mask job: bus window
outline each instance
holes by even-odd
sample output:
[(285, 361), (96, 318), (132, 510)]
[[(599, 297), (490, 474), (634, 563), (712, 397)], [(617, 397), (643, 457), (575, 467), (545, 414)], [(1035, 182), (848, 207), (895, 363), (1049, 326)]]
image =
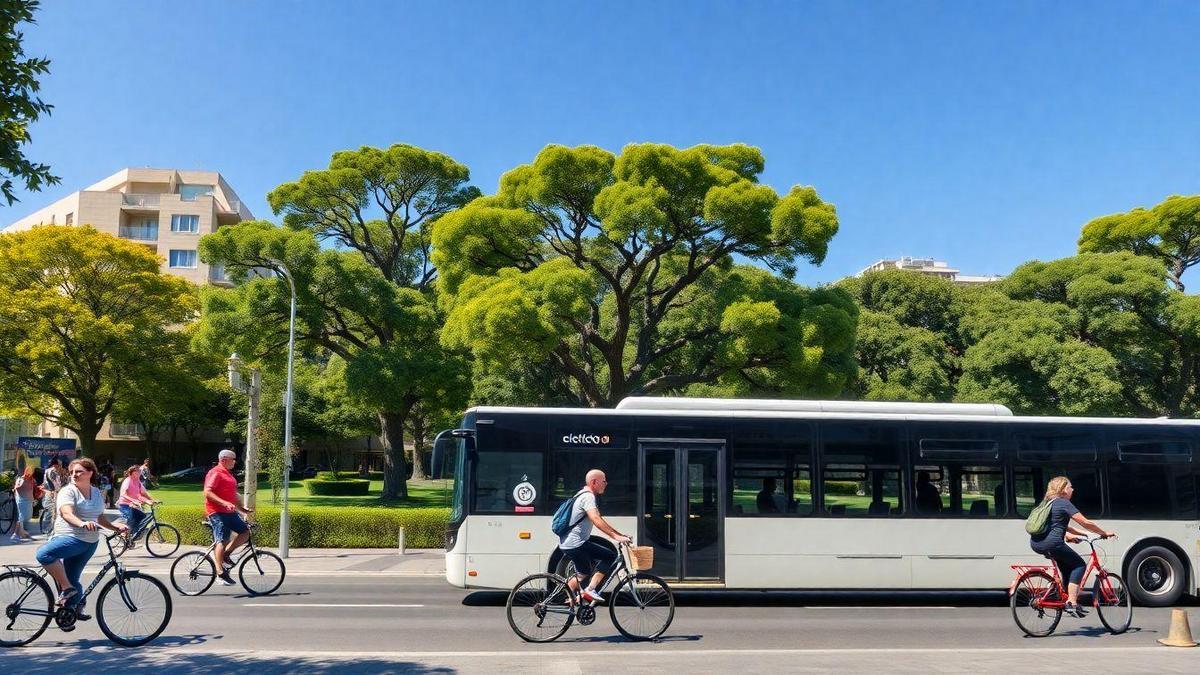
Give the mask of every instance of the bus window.
[(733, 460), (733, 510), (731, 516), (775, 516), (808, 515), (812, 513), (811, 478), (807, 454), (797, 456), (778, 453), (751, 453), (741, 452), (735, 454)]
[(635, 458), (631, 451), (555, 450), (551, 453), (550, 470), (551, 510), (583, 488), (586, 472), (595, 467), (605, 472), (608, 483), (604, 494), (598, 498), (598, 505), (604, 515), (629, 516), (636, 514), (636, 465)]
[(996, 466), (966, 466), (959, 469), (959, 479), (961, 506), (961, 514), (970, 517), (986, 517), (1003, 515), (1005, 510), (1004, 480), (1002, 467)]
[[(543, 488), (543, 453), (539, 451), (508, 451), (504, 452), (479, 452), (475, 468), (474, 513), (519, 513), (527, 512), (547, 513), (549, 506)], [(514, 489), (526, 481), (533, 486), (533, 502), (529, 504), (518, 504), (514, 496)]]
[(1117, 518), (1192, 519), (1197, 518), (1197, 476), (1192, 468), (1161, 464), (1146, 464), (1122, 462), (1112, 462), (1109, 466), (1109, 493), (1110, 517)]
[(1014, 468), (1017, 514), (1026, 518), (1034, 506), (1043, 499), (1048, 481), (1056, 476), (1063, 475), (1067, 476), (1074, 488), (1072, 503), (1089, 518), (1095, 518), (1102, 515), (1102, 502), (1099, 481), (1099, 472), (1095, 467), (1029, 466), (1018, 466)]
[(902, 513), (900, 459), (902, 452), (903, 427), (893, 422), (858, 421), (854, 422), (823, 422), (821, 426), (823, 469), (822, 478), (825, 512), (830, 515), (886, 517)]

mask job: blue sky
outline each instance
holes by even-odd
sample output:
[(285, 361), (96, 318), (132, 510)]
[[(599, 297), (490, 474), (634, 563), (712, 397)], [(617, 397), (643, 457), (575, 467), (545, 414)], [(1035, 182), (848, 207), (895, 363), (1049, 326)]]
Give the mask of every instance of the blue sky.
[(1200, 193), (1200, 3), (983, 2), (484, 2), (478, 3), (290, 2), (119, 3), (54, 0), (27, 31), (27, 52), (53, 59), (42, 91), (55, 113), (35, 126), (31, 157), (51, 164), (64, 182), (5, 210), (3, 224), (128, 165), (220, 170), (258, 217), (270, 217), (264, 195), (275, 186), (325, 164), (336, 149), (405, 142), (447, 153), (470, 167), (475, 184), (492, 193), (502, 172), (531, 160), (546, 143), (595, 144), (617, 151), (628, 142), (649, 141), (678, 144), (743, 142), (759, 146), (768, 160), (764, 181), (780, 189), (807, 183), (838, 208), (841, 228), (822, 267), (802, 266), (796, 279), (809, 285), (838, 279), (881, 257), (905, 254), (939, 256), (968, 273), (1005, 273), (1024, 260), (1071, 255), (1082, 223), (1099, 215), (1155, 204), (1168, 195)]

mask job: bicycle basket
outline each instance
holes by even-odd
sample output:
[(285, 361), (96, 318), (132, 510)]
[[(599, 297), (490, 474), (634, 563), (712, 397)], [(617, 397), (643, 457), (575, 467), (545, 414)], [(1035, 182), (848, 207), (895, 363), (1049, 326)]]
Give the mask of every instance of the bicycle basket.
[(632, 563), (634, 571), (647, 570), (653, 566), (654, 550), (652, 546), (630, 546)]

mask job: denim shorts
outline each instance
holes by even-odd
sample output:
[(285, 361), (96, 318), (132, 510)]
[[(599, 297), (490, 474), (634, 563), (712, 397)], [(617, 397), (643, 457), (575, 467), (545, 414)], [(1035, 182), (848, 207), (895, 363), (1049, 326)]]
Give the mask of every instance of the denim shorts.
[(237, 511), (228, 513), (219, 513), (208, 515), (208, 521), (212, 526), (214, 541), (223, 542), (227, 539), (230, 532), (241, 533), (248, 531), (248, 526)]
[(17, 498), (16, 503), (19, 519), (23, 526), (24, 524), (32, 519), (32, 515), (34, 500), (30, 499)]

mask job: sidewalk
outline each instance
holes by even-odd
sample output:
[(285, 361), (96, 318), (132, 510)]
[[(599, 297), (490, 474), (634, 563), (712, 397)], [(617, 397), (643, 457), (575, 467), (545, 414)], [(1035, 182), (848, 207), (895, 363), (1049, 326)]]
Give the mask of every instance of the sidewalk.
[[(286, 561), (287, 576), (322, 576), (433, 577), (444, 576), (444, 551), (440, 549), (409, 549), (403, 556), (395, 549), (301, 549), (292, 548)], [(129, 567), (153, 573), (168, 573), (174, 558), (188, 550), (204, 550), (196, 546), (183, 546), (170, 558), (154, 558), (145, 552), (139, 542), (139, 547), (125, 553), (119, 560)], [(12, 543), (6, 534), (0, 542), (0, 565), (36, 565), (34, 558), (36, 550), (46, 539), (38, 534), (31, 543)], [(102, 541), (88, 566), (89, 571), (101, 567), (108, 559), (105, 545)], [(277, 549), (266, 549), (278, 554)]]

